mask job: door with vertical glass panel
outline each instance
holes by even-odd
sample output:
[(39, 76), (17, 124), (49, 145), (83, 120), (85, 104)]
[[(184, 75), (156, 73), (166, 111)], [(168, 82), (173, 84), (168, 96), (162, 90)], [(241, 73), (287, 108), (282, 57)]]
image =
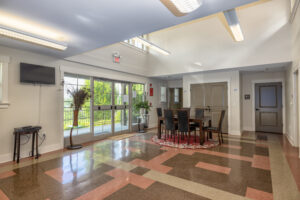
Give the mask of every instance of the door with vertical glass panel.
[(114, 85), (114, 104), (113, 108), (114, 116), (114, 132), (119, 132), (128, 131), (129, 129), (129, 83), (115, 82)]
[(93, 84), (94, 91), (93, 92), (93, 100), (94, 104), (93, 109), (93, 131), (95, 136), (98, 136), (108, 134), (112, 134), (113, 132), (113, 113), (112, 109), (113, 105), (113, 82), (109, 81), (94, 79)]

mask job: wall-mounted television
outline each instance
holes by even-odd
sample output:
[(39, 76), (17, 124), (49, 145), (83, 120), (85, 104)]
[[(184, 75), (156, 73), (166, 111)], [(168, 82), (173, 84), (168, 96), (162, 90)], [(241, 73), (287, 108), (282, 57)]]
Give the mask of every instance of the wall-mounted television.
[(41, 84), (45, 84), (54, 85), (55, 83), (55, 68), (53, 67), (48, 67), (37, 65), (30, 64), (24, 63), (20, 63), (20, 82), (23, 83)]

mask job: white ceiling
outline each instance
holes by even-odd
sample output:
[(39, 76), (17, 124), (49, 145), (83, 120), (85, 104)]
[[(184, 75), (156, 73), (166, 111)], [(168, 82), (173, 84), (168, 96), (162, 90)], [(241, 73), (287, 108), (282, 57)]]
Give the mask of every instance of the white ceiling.
[[(149, 54), (144, 54), (134, 49), (118, 43), (68, 58), (68, 60), (86, 63), (92, 65), (116, 70), (151, 77), (158, 77), (174, 79), (178, 79), (182, 74), (208, 71), (215, 70), (233, 69), (248, 70), (252, 67), (256, 71), (262, 71), (266, 68), (273, 68), (288, 66), (291, 60), (291, 27), (288, 21), (290, 12), (289, 7), (289, 2), (285, 0), (262, 0), (237, 8), (237, 13), (245, 38), (244, 42), (235, 42), (229, 32), (222, 19), (222, 12), (212, 15), (148, 34), (150, 41), (171, 52), (169, 56), (162, 55), (152, 50)], [(112, 58), (111, 56), (114, 51), (120, 52), (121, 58), (121, 64), (112, 63)], [(194, 62), (201, 62), (202, 66), (195, 65)]]
[(186, 16), (180, 17), (176, 17), (158, 0), (105, 0), (90, 0), (86, 1), (80, 0), (44, 0), (40, 1), (34, 0), (0, 0), (0, 14), (4, 13), (18, 17), (30, 22), (58, 31), (61, 35), (64, 41), (68, 43), (68, 49), (63, 52), (25, 43), (2, 37), (0, 37), (0, 45), (3, 45), (59, 57), (68, 57), (118, 42), (130, 38), (155, 31), (209, 15), (256, 1), (254, 0), (203, 0), (203, 5), (196, 11)]

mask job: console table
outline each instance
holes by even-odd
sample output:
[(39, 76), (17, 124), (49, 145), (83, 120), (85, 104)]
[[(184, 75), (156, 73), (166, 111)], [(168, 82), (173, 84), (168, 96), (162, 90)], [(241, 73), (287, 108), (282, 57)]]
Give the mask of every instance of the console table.
[(20, 157), (20, 139), (22, 135), (25, 135), (32, 134), (32, 152), (31, 157), (34, 157), (34, 144), (36, 147), (36, 154), (35, 158), (37, 159), (39, 157), (38, 148), (38, 133), (41, 128), (40, 126), (25, 126), (27, 127), (15, 128), (14, 131), (14, 146), (13, 161), (15, 161), (17, 156), (17, 163), (19, 163)]

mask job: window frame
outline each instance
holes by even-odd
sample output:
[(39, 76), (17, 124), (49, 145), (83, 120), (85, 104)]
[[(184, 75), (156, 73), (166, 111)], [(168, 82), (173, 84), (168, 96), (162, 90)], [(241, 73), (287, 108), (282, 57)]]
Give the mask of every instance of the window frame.
[(8, 92), (8, 65), (10, 61), (10, 58), (7, 56), (1, 56), (0, 54), (0, 60), (2, 73), (0, 74), (1, 76), (2, 82), (0, 86), (2, 90), (1, 90), (2, 92), (0, 96), (1, 97), (0, 102), (0, 109), (4, 109), (9, 107)]

